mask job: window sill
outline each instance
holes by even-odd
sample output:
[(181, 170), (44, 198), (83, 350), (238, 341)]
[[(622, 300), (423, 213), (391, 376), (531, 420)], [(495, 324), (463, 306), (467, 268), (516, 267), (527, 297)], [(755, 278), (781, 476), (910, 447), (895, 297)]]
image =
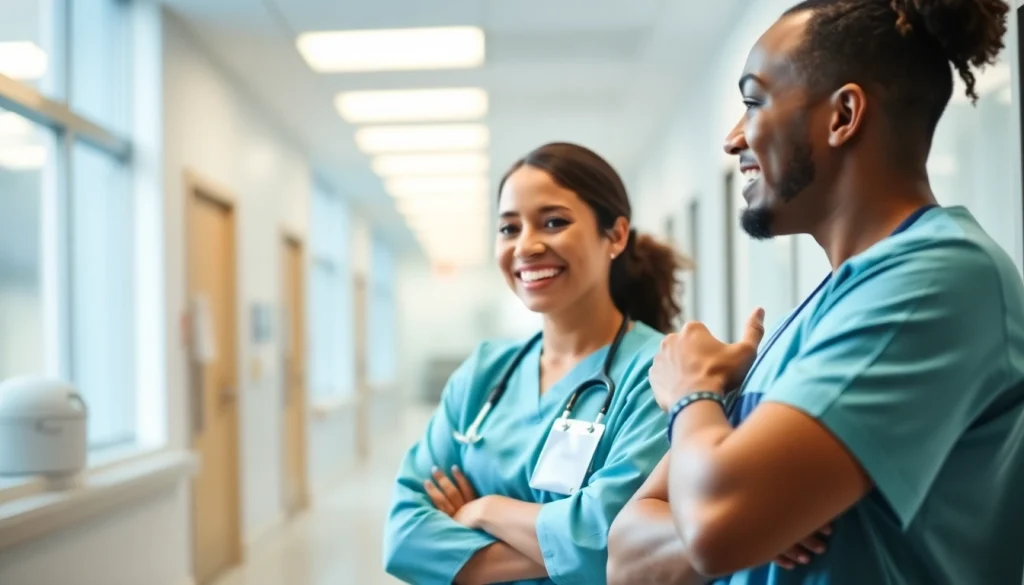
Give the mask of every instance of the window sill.
[[(86, 475), (104, 471), (114, 466), (124, 464), (161, 453), (162, 449), (158, 447), (146, 447), (133, 442), (129, 442), (95, 450), (90, 450), (87, 454)], [(0, 476), (0, 507), (7, 502), (43, 492), (60, 487), (50, 484), (43, 476), (32, 475), (28, 476)]]
[(193, 454), (186, 452), (134, 450), (132, 455), (125, 455), (123, 449), (118, 457), (113, 450), (107, 454), (100, 454), (96, 463), (90, 456), (90, 467), (66, 489), (56, 489), (42, 477), (0, 481), (0, 526), (0, 550), (43, 536), (146, 497), (176, 484), (197, 470), (197, 462)]

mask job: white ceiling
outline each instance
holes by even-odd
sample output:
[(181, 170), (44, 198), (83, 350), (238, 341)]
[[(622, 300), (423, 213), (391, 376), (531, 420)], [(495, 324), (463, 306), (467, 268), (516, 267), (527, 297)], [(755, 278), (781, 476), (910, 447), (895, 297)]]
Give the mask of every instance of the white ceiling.
[[(695, 3), (687, 0), (372, 0), (363, 2), (330, 0), (164, 0), (188, 25), (200, 43), (267, 107), (306, 149), (319, 176), (354, 200), (361, 211), (403, 243), (413, 242), (380, 179), (370, 171), (369, 159), (355, 147), (354, 129), (337, 115), (332, 99), (340, 91), (354, 89), (394, 89), (479, 86), (489, 91), (490, 107), (485, 121), (490, 128), (492, 189), (507, 166), (530, 149), (550, 140), (578, 141), (607, 157), (628, 179), (669, 120), (687, 81), (696, 78), (741, 2), (734, 0)], [(315, 74), (301, 58), (294, 43), (298, 34), (306, 31), (468, 25), (483, 27), (486, 35), (486, 64), (479, 69), (388, 73)]]

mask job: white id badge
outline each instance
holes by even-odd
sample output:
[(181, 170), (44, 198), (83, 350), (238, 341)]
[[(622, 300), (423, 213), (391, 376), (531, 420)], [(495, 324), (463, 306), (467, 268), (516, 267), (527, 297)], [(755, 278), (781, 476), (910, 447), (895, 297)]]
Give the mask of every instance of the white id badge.
[(565, 495), (571, 495), (580, 489), (592, 462), (596, 449), (605, 430), (604, 424), (568, 419), (559, 419), (553, 424), (530, 481), (530, 488)]

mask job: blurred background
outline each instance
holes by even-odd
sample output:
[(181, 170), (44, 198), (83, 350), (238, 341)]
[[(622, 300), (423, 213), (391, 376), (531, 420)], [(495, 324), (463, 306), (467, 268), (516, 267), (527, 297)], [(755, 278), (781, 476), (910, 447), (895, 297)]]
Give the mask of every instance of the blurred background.
[[(208, 585), (390, 583), (381, 570), (380, 539), (391, 479), (404, 449), (418, 436), (450, 372), (482, 339), (527, 337), (540, 323), (509, 292), (492, 259), (497, 181), (515, 159), (547, 141), (577, 141), (609, 159), (630, 186), (635, 226), (671, 243), (695, 260), (696, 270), (685, 275), (684, 313), (730, 339), (756, 304), (766, 306), (771, 327), (811, 291), (828, 269), (825, 256), (808, 237), (751, 242), (737, 229), (743, 178), (720, 144), (744, 109), (735, 86), (749, 48), (791, 0), (688, 2), (676, 0), (373, 0), (0, 0), (0, 380), (29, 373), (71, 381), (88, 404), (86, 468), (77, 487), (59, 490), (31, 473), (0, 477), (0, 583), (7, 585)], [(1014, 14), (1001, 63), (980, 74), (976, 107), (957, 94), (940, 126), (930, 163), (934, 188), (943, 205), (966, 204), (1021, 267), (1023, 255), (1019, 38)], [(0, 453), (20, 447), (5, 436), (0, 415)]]

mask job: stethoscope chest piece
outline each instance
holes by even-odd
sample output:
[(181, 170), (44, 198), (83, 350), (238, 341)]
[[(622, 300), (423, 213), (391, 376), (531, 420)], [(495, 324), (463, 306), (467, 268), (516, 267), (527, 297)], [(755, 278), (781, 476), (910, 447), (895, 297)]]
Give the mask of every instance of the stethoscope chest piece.
[[(487, 415), (494, 406), (495, 401), (489, 399), (484, 405), (470, 426), (465, 434), (461, 433), (457, 431), (453, 431), (453, 438), (459, 443), (465, 445), (474, 445), (481, 441), (482, 437), (479, 433), (479, 429)], [(495, 388), (495, 392), (498, 392), (498, 388)]]

